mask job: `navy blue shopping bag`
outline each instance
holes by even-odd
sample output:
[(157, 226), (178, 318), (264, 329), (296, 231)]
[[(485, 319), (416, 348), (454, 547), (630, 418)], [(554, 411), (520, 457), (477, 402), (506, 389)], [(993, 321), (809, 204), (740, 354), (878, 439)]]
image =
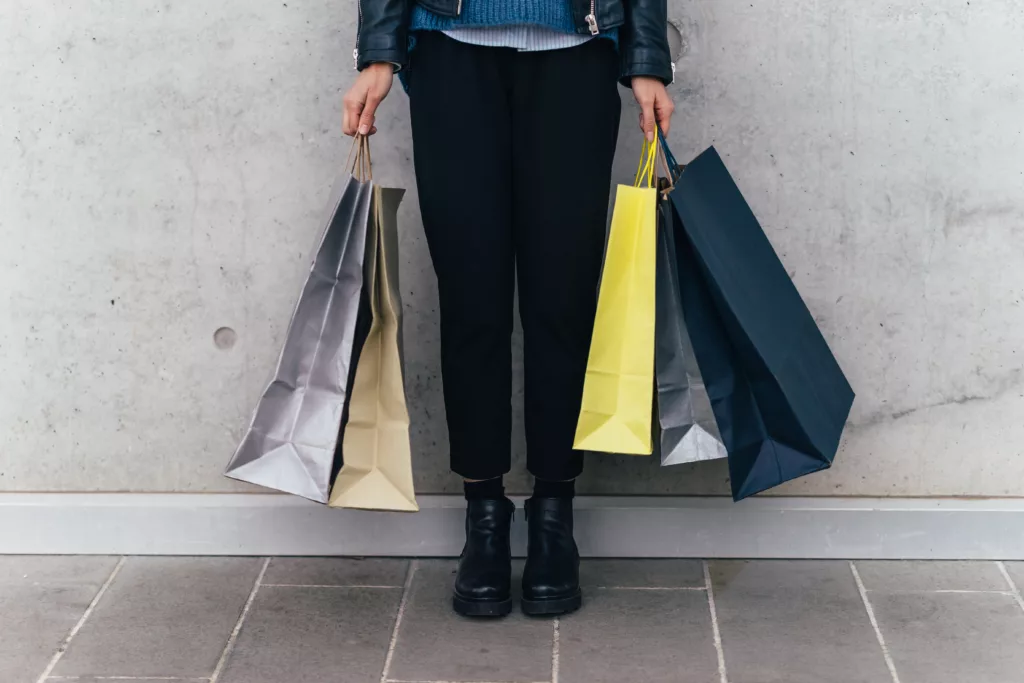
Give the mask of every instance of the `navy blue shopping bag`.
[(714, 148), (709, 148), (684, 168), (676, 167), (665, 145), (666, 155), (678, 170), (669, 196), (673, 210), (663, 212), (675, 236), (684, 318), (728, 456), (733, 498), (738, 500), (832, 465), (855, 394), (766, 236)]

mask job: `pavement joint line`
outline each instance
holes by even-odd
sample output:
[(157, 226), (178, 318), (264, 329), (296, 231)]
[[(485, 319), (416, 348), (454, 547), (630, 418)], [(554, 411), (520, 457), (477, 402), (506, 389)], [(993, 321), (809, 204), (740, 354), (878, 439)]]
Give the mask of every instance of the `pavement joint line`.
[(126, 561), (127, 557), (121, 556), (104, 583), (97, 592), (81, 617), (62, 642), (37, 680), (37, 683), (43, 683), (47, 680), (62, 658), (74, 638), (80, 631), (120, 572)]
[(1011, 593), (1022, 610), (1024, 610), (1024, 597), (1006, 568), (1004, 562), (998, 561), (996, 564), (1011, 590)]
[(717, 613), (712, 582), (710, 572), (709, 564), (707, 560), (703, 560), (702, 565), (705, 583), (705, 587), (711, 620), (713, 635), (713, 639), (716, 651), (718, 663), (719, 683), (728, 683), (728, 679), (724, 651)]
[(267, 583), (262, 583), (261, 588), (306, 588), (329, 589), (400, 589), (404, 586), (398, 585), (360, 585), (356, 584), (350, 585), (306, 584)]
[(413, 579), (419, 564), (418, 560), (412, 559), (409, 564), (405, 581), (403, 586), (402, 593), (387, 651), (381, 675), (381, 683), (393, 683), (388, 677), (397, 646), (399, 631), (408, 602), (411, 587)]
[(892, 657), (879, 626), (876, 616), (868, 596), (868, 593), (854, 562), (850, 560), (849, 565), (870, 622), (874, 630), (883, 655), (884, 660), (892, 678), (893, 683), (901, 683)]
[(236, 643), (244, 623), (259, 590), (263, 579), (271, 561), (271, 557), (266, 557), (254, 582), (253, 586), (219, 659), (213, 673), (209, 679), (210, 683), (217, 683), (225, 668)]
[(559, 683), (560, 667), (560, 619), (556, 616), (553, 620), (552, 641), (552, 659), (551, 668), (552, 666), (551, 679), (551, 683)]
[(707, 586), (689, 587), (674, 587), (640, 586), (597, 586), (593, 589), (600, 590), (617, 590), (640, 591), (703, 591), (707, 590)]
[(56, 681), (97, 680), (126, 681), (178, 681), (188, 683), (192, 683), (198, 681), (209, 681), (209, 677), (181, 677), (159, 676), (51, 676), (46, 680)]
[(984, 590), (962, 589), (945, 589), (923, 590), (897, 590), (875, 589), (866, 589), (865, 593), (906, 594), (984, 594), (1007, 595), (1013, 595), (1013, 591), (1007, 590)]

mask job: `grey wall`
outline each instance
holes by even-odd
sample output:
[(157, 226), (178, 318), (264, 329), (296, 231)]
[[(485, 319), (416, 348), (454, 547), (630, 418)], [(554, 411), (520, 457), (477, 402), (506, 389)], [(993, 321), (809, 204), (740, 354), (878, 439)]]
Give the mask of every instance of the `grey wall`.
[[(241, 491), (220, 475), (270, 370), (317, 235), (324, 200), (349, 148), (339, 133), (340, 97), (350, 81), (355, 8), (351, 0), (104, 1), (4, 0), (0, 13), (0, 490)], [(686, 41), (674, 90), (679, 106), (672, 137), (677, 156), (689, 157), (713, 142), (721, 151), (860, 394), (836, 469), (782, 488), (777, 492), (828, 495), (1024, 495), (1024, 302), (1024, 7), (1016, 0), (967, 3), (962, 0), (674, 0), (671, 13)], [(436, 293), (418, 218), (406, 100), (399, 90), (385, 104), (373, 150), (377, 178), (411, 189), (401, 214), (408, 367), (419, 489), (424, 492), (455, 490), (447, 472), (438, 362)], [(583, 487), (592, 492), (723, 493), (727, 474), (721, 464), (661, 471), (650, 458), (593, 457)], [(626, 92), (617, 177), (625, 180), (637, 158), (636, 113)]]

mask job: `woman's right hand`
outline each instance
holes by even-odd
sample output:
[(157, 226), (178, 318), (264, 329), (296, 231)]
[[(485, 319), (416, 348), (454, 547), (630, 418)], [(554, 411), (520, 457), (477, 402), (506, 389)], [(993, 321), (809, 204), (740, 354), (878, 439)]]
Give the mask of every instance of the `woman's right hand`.
[(350, 136), (357, 134), (370, 136), (376, 132), (375, 121), (375, 111), (390, 91), (393, 82), (394, 68), (391, 63), (375, 63), (367, 66), (361, 71), (343, 99), (343, 133)]

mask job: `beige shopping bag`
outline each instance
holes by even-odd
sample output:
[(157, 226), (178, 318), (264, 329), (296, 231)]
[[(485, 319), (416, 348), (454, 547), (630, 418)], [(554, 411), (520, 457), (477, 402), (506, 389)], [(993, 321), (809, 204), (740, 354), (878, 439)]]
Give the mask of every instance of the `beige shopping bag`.
[(409, 429), (410, 423), (404, 387), (402, 341), (402, 307), (398, 279), (398, 252), (397, 211), (405, 190), (384, 188), (375, 185), (366, 259), (366, 273), (372, 319), (370, 330), (358, 360), (351, 392), (348, 421), (343, 434), (343, 464), (332, 489), (328, 504), (333, 507), (404, 511), (418, 511), (414, 493)]

